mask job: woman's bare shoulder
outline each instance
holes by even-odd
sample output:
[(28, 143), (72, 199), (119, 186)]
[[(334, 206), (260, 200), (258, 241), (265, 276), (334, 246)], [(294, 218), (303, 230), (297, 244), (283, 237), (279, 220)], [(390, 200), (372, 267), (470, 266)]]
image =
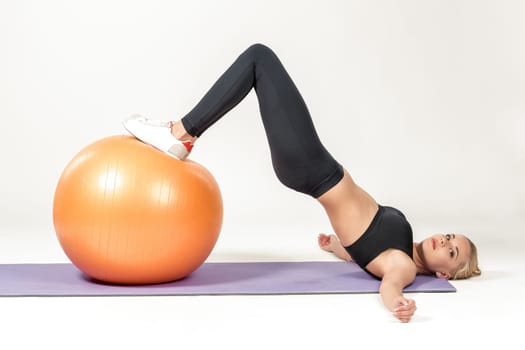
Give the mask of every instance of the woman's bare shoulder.
[(384, 251), (367, 265), (367, 269), (374, 274), (383, 278), (388, 275), (396, 275), (398, 278), (401, 277), (406, 281), (410, 282), (414, 280), (417, 272), (417, 268), (414, 262), (407, 254), (400, 250), (396, 249), (389, 249)]

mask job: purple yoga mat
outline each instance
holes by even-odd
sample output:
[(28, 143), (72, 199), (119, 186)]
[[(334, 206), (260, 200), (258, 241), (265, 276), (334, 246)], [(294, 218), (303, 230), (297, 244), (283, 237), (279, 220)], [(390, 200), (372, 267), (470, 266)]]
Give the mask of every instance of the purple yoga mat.
[[(238, 262), (234, 263), (206, 263), (189, 276), (177, 281), (162, 284), (135, 286), (123, 286), (107, 284), (95, 281), (81, 272), (73, 264), (0, 264), (0, 296), (62, 296), (167, 295), (235, 295), (264, 294), (317, 294), (340, 293), (377, 293), (380, 282), (363, 271), (355, 263), (339, 262)], [(456, 292), (455, 288), (446, 280), (428, 276), (418, 276), (413, 284), (406, 288), (404, 292)]]

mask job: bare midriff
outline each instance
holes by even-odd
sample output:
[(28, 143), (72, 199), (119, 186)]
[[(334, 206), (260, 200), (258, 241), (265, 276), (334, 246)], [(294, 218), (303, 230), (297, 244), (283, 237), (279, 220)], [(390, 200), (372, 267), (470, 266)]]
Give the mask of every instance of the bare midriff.
[(324, 208), (330, 220), (333, 229), (343, 246), (348, 246), (354, 243), (366, 230), (372, 221), (378, 210), (378, 205), (374, 198), (355, 183), (348, 172), (345, 169), (344, 176), (340, 182), (317, 199)]

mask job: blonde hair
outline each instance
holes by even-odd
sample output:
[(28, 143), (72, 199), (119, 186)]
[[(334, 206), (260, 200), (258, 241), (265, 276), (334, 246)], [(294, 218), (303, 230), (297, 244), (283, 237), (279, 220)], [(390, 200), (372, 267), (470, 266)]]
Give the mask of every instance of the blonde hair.
[(472, 277), (481, 275), (481, 271), (478, 265), (478, 258), (477, 249), (473, 242), (469, 239), (465, 237), (469, 243), (470, 249), (470, 256), (467, 262), (458, 268), (452, 275), (451, 279), (464, 279)]

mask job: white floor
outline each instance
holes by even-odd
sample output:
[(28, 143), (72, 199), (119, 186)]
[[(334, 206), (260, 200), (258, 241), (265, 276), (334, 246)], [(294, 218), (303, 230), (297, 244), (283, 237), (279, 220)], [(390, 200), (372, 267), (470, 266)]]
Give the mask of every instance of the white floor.
[[(523, 349), (523, 329), (525, 266), (522, 250), (523, 242), (508, 244), (487, 240), (478, 243), (484, 276), (475, 279), (453, 282), (458, 293), (431, 293), (409, 294), (417, 301), (418, 309), (417, 314), (410, 324), (400, 324), (384, 309), (377, 295), (229, 296), (168, 297), (140, 297), (0, 298), (0, 349), (319, 349), (387, 346), (393, 349), (455, 349), (464, 346), (470, 348), (482, 346)], [(211, 261), (302, 260), (332, 260), (331, 256), (317, 249), (314, 232), (305, 233), (288, 229), (253, 229), (248, 236), (239, 229), (226, 228), (209, 260)], [(0, 263), (49, 262), (67, 262), (51, 230), (20, 232), (16, 229), (2, 229), (0, 237)], [(295, 239), (299, 235), (307, 235), (308, 239)]]

